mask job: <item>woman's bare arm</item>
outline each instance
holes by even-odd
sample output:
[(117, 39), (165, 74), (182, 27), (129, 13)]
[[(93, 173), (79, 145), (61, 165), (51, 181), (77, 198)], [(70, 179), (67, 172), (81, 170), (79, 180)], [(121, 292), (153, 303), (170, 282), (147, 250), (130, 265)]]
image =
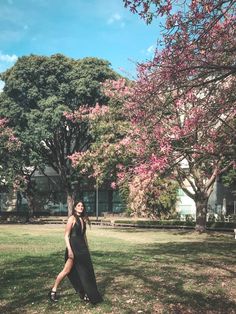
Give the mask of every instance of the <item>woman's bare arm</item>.
[(89, 248), (87, 239), (86, 232), (84, 235), (84, 239), (87, 247)]

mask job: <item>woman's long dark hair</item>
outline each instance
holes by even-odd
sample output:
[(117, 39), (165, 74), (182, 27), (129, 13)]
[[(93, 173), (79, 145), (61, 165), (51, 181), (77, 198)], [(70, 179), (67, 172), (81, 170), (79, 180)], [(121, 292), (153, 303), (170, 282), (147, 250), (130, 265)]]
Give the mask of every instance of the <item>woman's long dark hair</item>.
[(83, 204), (83, 207), (84, 209), (80, 216), (85, 222), (89, 224), (90, 227), (91, 223), (90, 220), (87, 214), (85, 203), (83, 201), (79, 200), (78, 202), (77, 201), (73, 207), (72, 214), (75, 218), (76, 220), (78, 219), (78, 215), (76, 213), (75, 208), (78, 203), (81, 203)]

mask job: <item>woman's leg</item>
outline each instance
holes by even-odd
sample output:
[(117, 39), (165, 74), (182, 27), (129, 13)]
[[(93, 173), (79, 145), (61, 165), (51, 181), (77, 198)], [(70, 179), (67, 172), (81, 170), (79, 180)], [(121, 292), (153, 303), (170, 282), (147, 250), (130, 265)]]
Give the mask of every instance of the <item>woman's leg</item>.
[[(80, 279), (79, 274), (76, 267), (76, 263), (74, 262), (72, 269), (71, 269), (69, 274), (67, 276), (76, 292), (76, 293), (80, 293), (79, 294), (82, 299), (85, 293)], [(66, 248), (65, 255), (65, 263), (68, 259), (68, 251)]]
[(58, 275), (55, 281), (54, 285), (52, 289), (52, 291), (56, 292), (58, 286), (64, 278), (66, 276), (69, 274), (73, 266), (73, 259), (69, 258), (68, 259), (65, 264), (63, 269)]

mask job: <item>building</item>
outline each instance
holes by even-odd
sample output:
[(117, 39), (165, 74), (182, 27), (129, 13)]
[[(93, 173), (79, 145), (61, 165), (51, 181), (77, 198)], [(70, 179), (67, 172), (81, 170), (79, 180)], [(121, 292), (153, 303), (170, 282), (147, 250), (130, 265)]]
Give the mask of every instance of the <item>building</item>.
[[(61, 185), (58, 174), (51, 168), (47, 167), (44, 172), (36, 171), (33, 176), (32, 180), (35, 192), (36, 213), (40, 214), (61, 215), (67, 215), (67, 211), (66, 194)], [(90, 179), (91, 180), (81, 181), (79, 187), (77, 181), (73, 182), (74, 191), (76, 196), (76, 200), (83, 199), (87, 210), (88, 214), (92, 216), (99, 215), (99, 216), (105, 213), (119, 213), (124, 211), (125, 207), (118, 192), (119, 191), (112, 190), (109, 184), (105, 184), (97, 189), (94, 180)], [(0, 194), (0, 211), (27, 211), (28, 209), (27, 201), (24, 193), (11, 191), (9, 192), (3, 190)]]

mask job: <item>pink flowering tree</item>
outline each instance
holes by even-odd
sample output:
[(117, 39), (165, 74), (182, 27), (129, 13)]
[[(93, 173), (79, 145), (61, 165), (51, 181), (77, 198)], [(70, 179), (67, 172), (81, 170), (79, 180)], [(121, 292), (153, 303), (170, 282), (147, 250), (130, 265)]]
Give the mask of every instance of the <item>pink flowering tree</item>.
[(0, 118), (0, 173), (0, 186), (8, 186), (14, 184), (15, 184), (16, 179), (18, 174), (17, 171), (12, 171), (13, 165), (17, 163), (16, 156), (16, 155), (19, 151), (21, 144), (19, 140), (15, 135), (13, 131), (9, 126), (8, 128), (8, 123), (7, 119), (3, 118)]
[[(108, 106), (102, 106), (96, 105), (95, 108), (81, 107), (72, 115), (66, 114), (67, 118), (74, 122), (84, 121), (90, 126), (89, 131), (93, 141), (90, 147), (84, 151), (77, 152), (69, 157), (72, 161), (72, 165), (76, 168), (78, 172), (94, 177), (99, 185), (105, 181), (110, 183), (113, 189), (119, 188), (122, 197), (125, 201), (131, 215), (146, 217), (155, 217), (166, 211), (167, 206), (176, 201), (176, 186), (167, 180), (163, 181), (155, 175), (151, 177), (143, 176), (132, 171), (134, 163), (137, 161), (138, 155), (136, 149), (132, 149), (130, 131), (133, 126), (131, 121), (126, 117), (129, 117), (124, 107), (124, 103), (128, 102), (133, 92), (132, 83), (128, 82), (124, 79), (120, 79), (116, 81), (108, 80), (103, 85), (104, 92), (110, 99)], [(162, 191), (156, 188), (157, 179), (162, 186)], [(154, 194), (159, 196), (158, 202), (153, 200)]]
[(117, 182), (116, 183), (117, 174), (120, 170), (121, 165), (128, 163), (130, 157), (126, 152), (126, 147), (119, 145), (119, 141), (124, 138), (129, 127), (129, 122), (126, 118), (123, 112), (123, 101), (126, 96), (126, 92), (129, 90), (125, 79), (122, 78), (116, 81), (108, 80), (103, 84), (103, 90), (110, 101), (105, 105), (100, 105), (97, 103), (95, 107), (82, 106), (72, 114), (64, 113), (67, 119), (75, 123), (86, 123), (89, 127), (89, 133), (91, 137), (91, 145), (84, 150), (76, 152), (68, 158), (72, 161), (72, 165), (80, 173), (94, 178), (100, 186), (105, 181), (110, 182), (112, 188), (116, 188)]
[(3, 117), (0, 121), (0, 184), (0, 188), (8, 191), (12, 189), (16, 192), (16, 191), (25, 193), (28, 204), (29, 210), (29, 215), (28, 219), (32, 215), (36, 205), (35, 193), (33, 193), (34, 185), (32, 177), (36, 169), (35, 165), (30, 167), (24, 157), (23, 148), (23, 144), (15, 134), (13, 128), (9, 127), (10, 121)]
[[(192, 1), (182, 4), (177, 1), (123, 1), (133, 11), (149, 22), (155, 17), (164, 16), (166, 21), (163, 27), (163, 37), (161, 49), (156, 50), (154, 58), (149, 62), (138, 65), (138, 80), (131, 86), (127, 86), (120, 81), (112, 83), (108, 87), (109, 97), (120, 100), (121, 108), (118, 112), (122, 115), (122, 119), (116, 121), (126, 121), (126, 128), (122, 128), (122, 135), (115, 131), (114, 116), (110, 115), (110, 108), (105, 115), (101, 114), (104, 109), (98, 107), (94, 132), (95, 138), (99, 138), (97, 147), (95, 142), (89, 151), (75, 154), (71, 157), (75, 167), (83, 167), (82, 171), (86, 172), (90, 169), (96, 178), (101, 178), (109, 167), (117, 162), (116, 175), (117, 179), (113, 186), (127, 182), (134, 195), (141, 190), (139, 203), (142, 205), (148, 190), (158, 178), (168, 177), (178, 182), (187, 195), (196, 202), (196, 229), (204, 232), (206, 219), (208, 199), (212, 191), (215, 178), (234, 166), (235, 138), (235, 65), (234, 57), (235, 45), (235, 12), (234, 1)], [(106, 132), (105, 124), (96, 123), (102, 118), (113, 132)], [(134, 210), (146, 210), (135, 203)], [(156, 197), (161, 196), (157, 190)]]
[(194, 200), (196, 205), (196, 229), (204, 232), (207, 212), (207, 203), (216, 178), (234, 165), (235, 149), (235, 77), (236, 70), (234, 53), (236, 45), (235, 8), (235, 1), (227, 1), (193, 0), (181, 5), (179, 1), (124, 1), (126, 6), (149, 22), (155, 17), (164, 15), (166, 23), (163, 27), (163, 48), (157, 49), (152, 61), (138, 65), (138, 79), (132, 95), (126, 103), (125, 107), (130, 120), (133, 126), (129, 136), (132, 142), (131, 149), (136, 151), (137, 159), (132, 171), (145, 177), (150, 177), (157, 173), (162, 174), (171, 174), (178, 182), (186, 194)]

